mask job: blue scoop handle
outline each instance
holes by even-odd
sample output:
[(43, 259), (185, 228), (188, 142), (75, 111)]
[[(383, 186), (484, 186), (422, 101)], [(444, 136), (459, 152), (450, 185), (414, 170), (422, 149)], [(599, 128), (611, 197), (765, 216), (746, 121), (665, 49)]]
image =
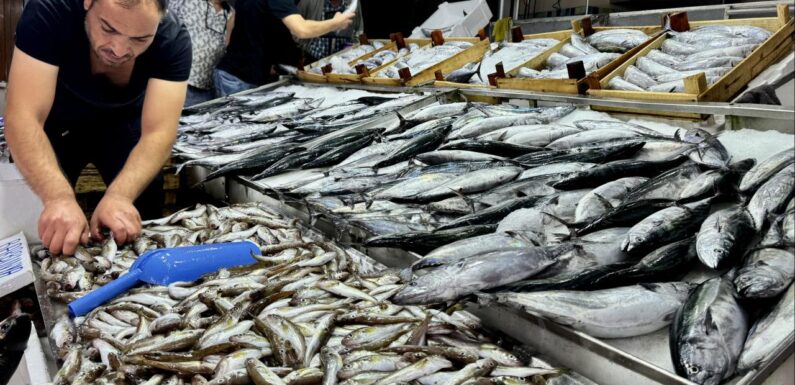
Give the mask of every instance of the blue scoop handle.
[(118, 278), (99, 288), (88, 293), (82, 297), (75, 300), (67, 305), (70, 317), (74, 317), (83, 316), (102, 304), (129, 290), (141, 282), (139, 279), (143, 272), (140, 268), (133, 268)]
[(163, 285), (178, 281), (193, 281), (208, 273), (214, 272), (221, 268), (225, 268), (251, 264), (256, 262), (252, 255), (259, 254), (259, 247), (251, 241), (191, 246), (166, 249), (158, 249), (145, 253), (134, 262), (127, 273), (99, 288), (90, 292), (67, 305), (70, 317), (75, 317), (84, 315), (101, 305), (132, 288), (142, 282)]

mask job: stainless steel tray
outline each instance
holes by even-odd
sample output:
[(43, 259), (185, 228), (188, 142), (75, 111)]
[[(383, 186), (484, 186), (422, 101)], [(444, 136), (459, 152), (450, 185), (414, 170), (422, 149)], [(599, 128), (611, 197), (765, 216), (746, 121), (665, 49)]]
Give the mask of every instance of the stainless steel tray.
[[(600, 339), (552, 322), (537, 316), (498, 305), (481, 306), (476, 304), (469, 304), (469, 310), (484, 321), (484, 325), (507, 335), (600, 384), (654, 385), (658, 384), (697, 385), (675, 374), (669, 351), (668, 328), (639, 337), (616, 339)], [(227, 195), (231, 202), (238, 203), (255, 201), (261, 202), (282, 213), (302, 220), (309, 226), (308, 208), (299, 203), (285, 203), (273, 198), (255, 182), (242, 177), (230, 177), (227, 181)], [(787, 340), (777, 349), (773, 359), (757, 371), (730, 380), (725, 384), (738, 385), (784, 385), (782, 378), (792, 378), (792, 365), (782, 365), (786, 359), (792, 362), (795, 349), (795, 335), (791, 334)], [(363, 252), (386, 266), (395, 267), (406, 267), (419, 258), (416, 254), (399, 249), (385, 248), (360, 248)], [(321, 217), (313, 220), (313, 227), (324, 234), (349, 244), (356, 244), (371, 235), (359, 229), (341, 231), (329, 220)]]

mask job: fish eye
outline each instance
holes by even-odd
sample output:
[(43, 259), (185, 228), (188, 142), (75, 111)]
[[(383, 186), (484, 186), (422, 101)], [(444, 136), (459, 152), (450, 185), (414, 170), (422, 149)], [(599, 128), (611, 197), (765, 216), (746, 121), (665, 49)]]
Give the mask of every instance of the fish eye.
[(417, 286), (417, 283), (413, 281), (409, 283), (409, 286), (413, 286), (411, 287)]

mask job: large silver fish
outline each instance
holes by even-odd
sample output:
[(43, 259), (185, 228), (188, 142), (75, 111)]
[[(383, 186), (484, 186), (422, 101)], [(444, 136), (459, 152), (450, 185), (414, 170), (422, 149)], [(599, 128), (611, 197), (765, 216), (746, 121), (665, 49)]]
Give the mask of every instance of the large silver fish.
[(555, 322), (575, 328), (596, 337), (607, 338), (624, 338), (642, 335), (661, 329), (669, 324), (688, 296), (691, 287), (689, 283), (677, 282), (638, 285), (591, 291), (545, 291), (529, 293), (499, 293), (495, 296), (498, 301), (550, 319)]
[(749, 326), (748, 316), (745, 311), (737, 302), (734, 296), (734, 286), (728, 278), (716, 277), (702, 283), (691, 294), (677, 313), (670, 330), (670, 345), (673, 364), (678, 374), (700, 385), (717, 385), (733, 375), (742, 349)]

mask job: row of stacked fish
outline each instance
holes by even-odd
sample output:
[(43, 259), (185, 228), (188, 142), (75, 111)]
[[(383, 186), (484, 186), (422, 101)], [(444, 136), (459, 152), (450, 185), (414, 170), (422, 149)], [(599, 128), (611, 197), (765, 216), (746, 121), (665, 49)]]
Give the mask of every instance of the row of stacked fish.
[[(303, 203), (313, 216), (330, 216), (343, 234), (353, 227), (378, 235), (366, 240), (364, 246), (400, 248), (425, 254), (408, 272), (421, 273), (391, 299), (397, 304), (430, 304), (458, 300), (477, 293), (487, 302), (496, 301), (525, 309), (604, 338), (638, 336), (667, 326), (678, 312), (677, 323), (688, 322), (703, 303), (690, 304), (716, 286), (732, 288), (712, 300), (733, 303), (732, 314), (746, 314), (734, 298), (775, 300), (791, 285), (793, 274), (793, 183), (795, 151), (790, 148), (758, 164), (749, 159), (733, 162), (718, 138), (699, 130), (679, 130), (672, 137), (639, 125), (610, 121), (578, 121), (572, 126), (553, 123), (572, 109), (528, 109), (455, 103), (427, 107), (398, 119), (399, 125), (374, 130), (351, 130), (326, 136), (348, 138), (342, 145), (292, 157), (287, 168), (268, 166), (253, 178), (284, 200)], [(675, 359), (678, 363), (688, 362), (690, 369), (679, 366), (679, 373), (696, 380), (708, 372), (719, 380), (734, 374), (741, 350), (748, 355), (740, 369), (753, 369), (769, 358), (777, 344), (759, 344), (755, 338), (786, 338), (792, 328), (782, 330), (780, 317), (791, 319), (790, 307), (757, 321), (757, 325), (774, 324), (774, 328), (756, 327), (746, 342), (755, 349), (742, 350), (751, 318), (743, 318), (746, 325), (727, 334), (688, 329), (702, 339), (675, 333), (678, 348), (692, 355)], [(693, 270), (696, 259), (708, 269), (737, 268), (698, 287), (686, 282), (667, 282)], [(715, 355), (700, 355), (715, 338), (734, 345), (733, 355), (717, 368), (710, 367)], [(350, 155), (335, 165), (313, 170), (317, 165), (305, 160), (321, 157), (325, 152)], [(719, 318), (717, 310), (709, 313), (710, 322), (735, 322)], [(766, 236), (748, 251), (755, 234)]]
[(356, 74), (355, 66), (362, 63), (367, 69), (371, 70), (396, 60), (409, 54), (410, 53), (419, 49), (419, 45), (415, 43), (409, 43), (407, 46), (396, 51), (391, 49), (384, 49), (365, 59), (350, 63), (367, 54), (383, 47), (384, 43), (376, 41), (369, 45), (362, 45), (351, 50), (322, 59), (308, 71), (317, 74), (322, 74), (322, 67), (328, 64), (332, 64), (332, 69), (331, 73), (340, 74)]
[(585, 378), (553, 366), (521, 349), (522, 359), (494, 343), (492, 338), (481, 329), (479, 320), (467, 312), (451, 309), (447, 312), (426, 306), (400, 306), (389, 301), (402, 286), (402, 280), (395, 272), (376, 265), (365, 257), (301, 231), (294, 223), (255, 203), (219, 208), (204, 204), (146, 223), (141, 237), (131, 245), (119, 248), (109, 239), (101, 249), (85, 248), (74, 257), (50, 256), (43, 252), (42, 275), (53, 299), (68, 301), (82, 294), (81, 290), (106, 283), (97, 279), (87, 288), (64, 278), (72, 273), (65, 266), (82, 266), (85, 281), (109, 272), (113, 278), (140, 254), (153, 247), (167, 247), (248, 239), (260, 246), (262, 253), (255, 264), (218, 271), (194, 281), (136, 288), (83, 316), (72, 320), (63, 315), (50, 330), (53, 347), (62, 363), (53, 384), (258, 384), (408, 384), (528, 384), (543, 381), (548, 384), (593, 385)]
[(634, 64), (627, 67), (623, 74), (610, 79), (608, 83), (610, 89), (633, 91), (669, 92), (684, 92), (684, 79), (704, 72), (708, 85), (714, 84), (747, 56), (759, 45), (768, 39), (772, 33), (762, 28), (751, 26), (708, 25), (685, 32), (669, 32), (659, 49), (653, 49), (646, 55), (638, 58)]
[(419, 100), (422, 96), (405, 96), (395, 97), (365, 96), (327, 107), (319, 107), (326, 102), (321, 98), (296, 98), (294, 92), (276, 91), (221, 98), (199, 107), (186, 109), (180, 122), (179, 133), (174, 149), (175, 156), (183, 160), (181, 167), (194, 165), (217, 169), (222, 166), (245, 168), (256, 168), (258, 162), (266, 162), (256, 157), (266, 150), (276, 150), (273, 159), (287, 155), (288, 151), (281, 153), (278, 149), (289, 149), (327, 133), (328, 131), (364, 123), (375, 116), (402, 108)]
[(548, 39), (529, 39), (516, 43), (510, 42), (492, 43), (489, 50), (479, 62), (470, 63), (456, 70), (445, 76), (445, 80), (460, 83), (478, 84), (485, 85), (489, 84), (488, 75), (495, 73), (497, 64), (502, 63), (505, 71), (508, 72), (526, 63), (553, 46), (560, 42), (555, 39)]
[(409, 68), (411, 74), (415, 75), (435, 65), (460, 53), (473, 46), (473, 43), (465, 41), (447, 41), (443, 44), (434, 46), (425, 46), (412, 51), (410, 55), (398, 58), (397, 61), (377, 72), (374, 76), (377, 78), (385, 78), (400, 79), (399, 69)]
[(622, 54), (648, 41), (650, 37), (644, 31), (629, 29), (608, 29), (593, 33), (586, 38), (577, 33), (572, 33), (570, 43), (565, 44), (559, 52), (552, 53), (546, 60), (546, 68), (541, 70), (523, 67), (516, 72), (515, 77), (535, 79), (568, 79), (569, 75), (567, 68), (568, 64), (581, 61), (587, 75), (615, 60)]

